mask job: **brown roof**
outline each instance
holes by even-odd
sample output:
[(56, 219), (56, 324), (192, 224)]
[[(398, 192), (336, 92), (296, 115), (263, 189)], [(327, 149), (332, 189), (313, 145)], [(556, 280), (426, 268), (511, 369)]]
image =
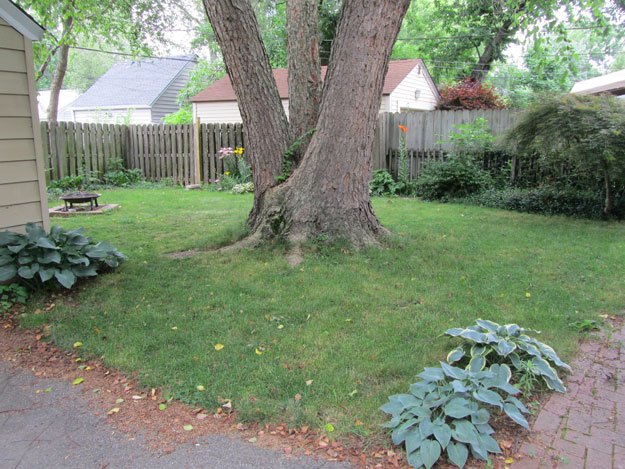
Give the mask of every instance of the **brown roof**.
[[(215, 83), (191, 98), (192, 103), (193, 102), (237, 101), (229, 76), (227, 74)], [(389, 62), (389, 68), (385, 80), (383, 90), (383, 95), (390, 94), (408, 74), (415, 67), (421, 62), (421, 59), (411, 59), (407, 60), (398, 60)], [(273, 69), (273, 73), (281, 99), (288, 99), (288, 74), (287, 69)], [(326, 67), (322, 67), (322, 77), (325, 76)]]

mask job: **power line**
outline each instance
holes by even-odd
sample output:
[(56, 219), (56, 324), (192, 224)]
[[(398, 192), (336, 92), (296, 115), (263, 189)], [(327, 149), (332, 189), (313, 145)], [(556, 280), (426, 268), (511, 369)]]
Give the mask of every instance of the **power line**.
[(129, 53), (114, 51), (107, 51), (98, 49), (82, 47), (78, 46), (71, 46), (71, 48), (81, 50), (103, 53), (112, 55), (125, 56), (140, 58), (175, 60), (179, 61), (190, 62), (197, 62), (197, 59), (193, 58), (173, 57), (160, 57), (156, 56), (140, 55)]

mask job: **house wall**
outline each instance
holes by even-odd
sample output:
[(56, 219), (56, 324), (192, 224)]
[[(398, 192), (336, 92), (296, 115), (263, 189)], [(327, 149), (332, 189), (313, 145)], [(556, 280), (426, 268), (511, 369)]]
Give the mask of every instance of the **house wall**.
[(70, 110), (73, 115), (72, 121), (76, 122), (91, 123), (124, 124), (128, 116), (130, 117), (129, 124), (148, 124), (152, 123), (152, 114), (149, 108), (102, 108), (100, 109)]
[(42, 159), (33, 65), (32, 42), (0, 18), (0, 230), (23, 232), (25, 224), (29, 222), (37, 222), (49, 231), (48, 209)]
[(179, 107), (176, 99), (183, 88), (190, 78), (190, 74), (196, 64), (195, 62), (189, 62), (174, 79), (157, 100), (152, 104), (152, 123), (162, 123), (165, 115), (177, 112)]
[[(242, 119), (239, 110), (238, 105), (236, 101), (225, 101), (221, 102), (195, 102), (192, 107), (194, 120), (198, 116), (200, 119), (201, 123), (242, 123)], [(288, 99), (284, 99), (281, 101), (288, 119)]]
[[(437, 103), (437, 98), (428, 81), (425, 76), (426, 72), (423, 66), (420, 64), (413, 69), (395, 89), (390, 95), (387, 112), (399, 112), (405, 110), (421, 110), (425, 111), (434, 109)], [(418, 99), (414, 98), (416, 89), (420, 91)]]

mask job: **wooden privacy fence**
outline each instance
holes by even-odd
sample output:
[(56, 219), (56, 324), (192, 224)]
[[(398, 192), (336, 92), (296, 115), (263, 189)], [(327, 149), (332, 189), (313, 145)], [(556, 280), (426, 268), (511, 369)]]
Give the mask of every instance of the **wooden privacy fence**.
[(131, 125), (87, 124), (64, 122), (53, 124), (42, 122), (41, 129), (47, 182), (88, 171), (97, 172), (99, 176), (105, 174), (111, 158), (120, 158), (127, 169), (140, 169), (147, 181), (159, 181), (168, 178), (179, 184), (206, 183), (214, 182), (224, 171), (223, 162), (219, 157), (219, 150), (224, 147), (245, 147), (244, 134), (241, 124), (169, 124)]
[[(128, 169), (140, 169), (147, 180), (156, 181), (168, 178), (178, 184), (211, 183), (220, 177), (224, 170), (218, 151), (224, 147), (245, 147), (245, 134), (241, 124), (202, 124), (197, 123), (172, 125), (162, 124), (137, 125), (88, 124), (61, 122), (54, 124), (42, 122), (41, 127), (47, 182), (78, 174), (82, 171), (95, 171), (101, 175), (105, 173), (109, 161), (113, 158), (121, 158)], [(396, 174), (400, 132), (399, 125), (405, 126), (408, 130), (405, 135), (410, 177), (417, 178), (429, 161), (443, 159), (445, 154), (451, 150), (450, 144), (436, 143), (447, 138), (454, 125), (470, 123), (481, 117), (486, 119), (493, 135), (500, 137), (514, 122), (514, 112), (507, 110), (487, 110), (482, 111), (439, 111), (400, 113), (384, 113), (380, 115), (375, 137), (373, 160), (373, 170), (386, 169)]]
[[(471, 123), (480, 118), (486, 119), (492, 135), (498, 137), (504, 134), (514, 123), (515, 115), (513, 111), (505, 110), (438, 111), (399, 113), (386, 113), (380, 114), (375, 139), (373, 161), (373, 170), (386, 169), (393, 174), (397, 173), (400, 143), (400, 135), (404, 132), (399, 128), (400, 124), (408, 129), (405, 134), (409, 174), (412, 179), (418, 178), (424, 168), (429, 162), (444, 159), (445, 154), (453, 149), (450, 143), (437, 143), (441, 140), (447, 140), (450, 133), (456, 130), (454, 126)], [(490, 165), (491, 161), (484, 164)]]

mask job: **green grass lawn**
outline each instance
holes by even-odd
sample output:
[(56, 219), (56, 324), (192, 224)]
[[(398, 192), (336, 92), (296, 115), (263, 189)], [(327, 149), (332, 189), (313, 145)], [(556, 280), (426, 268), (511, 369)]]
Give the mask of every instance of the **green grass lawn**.
[[(383, 224), (394, 233), (386, 249), (354, 253), (310, 244), (299, 267), (289, 268), (282, 245), (234, 253), (209, 250), (240, 236), (252, 201), (252, 196), (174, 189), (125, 189), (103, 193), (102, 203), (121, 203), (122, 208), (108, 215), (52, 220), (70, 230), (83, 225), (96, 240), (109, 240), (130, 258), (119, 270), (83, 284), (74, 300), (60, 300), (51, 312), (24, 316), (23, 325), (29, 328), (51, 323), (52, 339), (69, 350), (75, 341), (83, 342), (83, 354), (103, 357), (107, 365), (128, 372), (139, 372), (142, 385), (160, 388), (184, 401), (214, 409), (220, 398), (230, 398), (241, 419), (319, 426), (331, 420), (338, 434), (353, 432), (365, 436), (378, 433), (386, 416), (377, 410), (391, 393), (405, 392), (424, 366), (438, 363), (452, 347), (453, 340), (438, 336), (450, 327), (470, 325), (479, 317), (543, 330), (543, 339), (568, 359), (577, 349), (578, 332), (568, 325), (571, 321), (618, 313), (625, 309), (625, 224), (529, 215), (482, 208), (385, 198), (374, 199), (374, 207)], [(183, 259), (169, 258), (166, 253), (193, 248), (207, 249), (199, 255)], [(41, 307), (37, 300), (30, 307)]]

